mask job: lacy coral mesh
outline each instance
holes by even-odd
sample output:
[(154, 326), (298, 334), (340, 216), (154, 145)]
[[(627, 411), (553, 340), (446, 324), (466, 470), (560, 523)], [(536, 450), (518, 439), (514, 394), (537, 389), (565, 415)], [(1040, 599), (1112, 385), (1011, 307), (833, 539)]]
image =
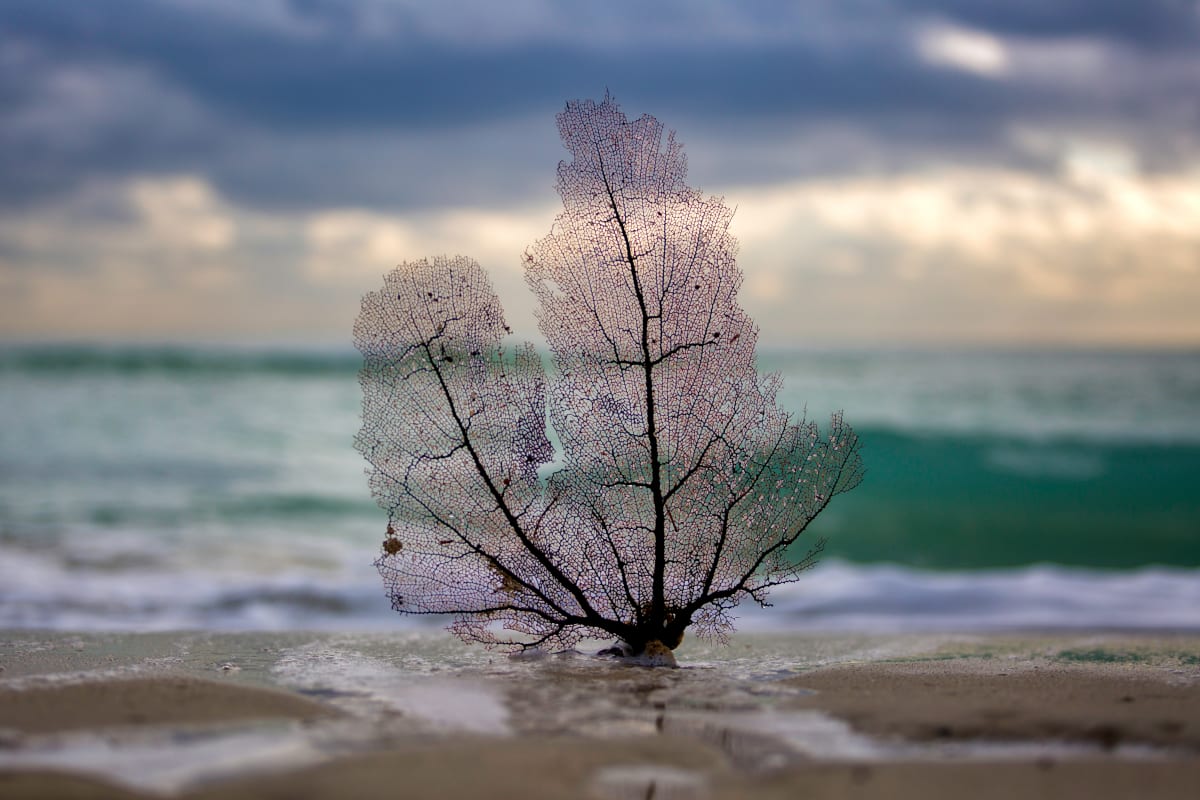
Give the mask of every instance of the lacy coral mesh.
[[(402, 263), (363, 302), (354, 337), (362, 353), (363, 425), (356, 444), (370, 464), (370, 488), (389, 519), (378, 565), (395, 609), (405, 613), (455, 615), (451, 630), (466, 640), (523, 647), (570, 647), (581, 637), (619, 636), (636, 648), (656, 639), (674, 647), (689, 624), (701, 636), (722, 638), (731, 627), (730, 610), (747, 597), (765, 605), (769, 588), (795, 580), (814, 561), (820, 542), (797, 554), (792, 547), (813, 517), (862, 478), (857, 438), (837, 414), (826, 439), (810, 421), (795, 421), (777, 406), (778, 376), (761, 376), (754, 365), (758, 330), (735, 301), (740, 283), (728, 206), (685, 185), (686, 164), (679, 143), (650, 115), (629, 122), (611, 99), (569, 103), (557, 123), (572, 158), (558, 166), (558, 189), (564, 205), (549, 234), (532, 245), (524, 256), (526, 278), (539, 303), (538, 320), (554, 361), (549, 377), (532, 345), (504, 347), (509, 330), (492, 287), (479, 264), (462, 256)], [(556, 459), (551, 430), (562, 448)]]

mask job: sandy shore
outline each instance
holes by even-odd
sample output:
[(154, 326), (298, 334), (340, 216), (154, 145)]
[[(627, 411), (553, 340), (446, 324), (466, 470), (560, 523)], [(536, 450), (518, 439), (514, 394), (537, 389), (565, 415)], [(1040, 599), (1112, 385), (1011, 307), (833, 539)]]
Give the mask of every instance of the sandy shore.
[(819, 692), (809, 702), (814, 707), (830, 712), (865, 733), (922, 740), (1045, 740), (1093, 742), (1108, 750), (1123, 744), (1138, 743), (1200, 752), (1200, 683), (1164, 670), (1097, 665), (1052, 666), (964, 660), (893, 664), (871, 664), (836, 667), (791, 679), (789, 683)]
[(336, 710), (299, 696), (285, 692), (231, 685), (181, 676), (98, 680), (54, 686), (32, 686), (24, 689), (0, 688), (0, 727), (24, 733), (48, 733), (136, 725), (180, 725), (235, 722), (262, 719), (316, 719), (336, 715)]
[(425, 797), (531, 798), (938, 797), (1200, 797), (1200, 639), (1174, 637), (741, 637), (728, 648), (684, 648), (681, 670), (646, 670), (589, 658), (511, 659), (459, 646), (440, 636), (206, 635), (72, 637), (21, 632), (0, 637), (0, 798), (386, 798)]

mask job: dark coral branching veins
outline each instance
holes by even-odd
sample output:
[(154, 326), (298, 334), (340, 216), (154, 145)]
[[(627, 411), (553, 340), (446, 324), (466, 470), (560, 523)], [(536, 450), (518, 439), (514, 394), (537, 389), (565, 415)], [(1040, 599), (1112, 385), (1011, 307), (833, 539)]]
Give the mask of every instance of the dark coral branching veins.
[[(502, 343), (509, 330), (492, 287), (479, 264), (462, 256), (405, 263), (386, 276), (383, 289), (365, 296), (354, 334), (366, 361), (361, 375), (364, 421), (356, 443), (370, 463), (371, 490), (390, 518), (379, 566), (395, 609), (412, 614), (454, 614), (453, 630), (466, 640), (521, 646), (569, 647), (581, 637), (619, 637), (637, 649), (656, 639), (674, 648), (689, 626), (702, 636), (721, 637), (730, 629), (730, 610), (746, 597), (765, 605), (770, 588), (793, 580), (815, 560), (820, 542), (798, 555), (791, 546), (834, 495), (854, 487), (862, 477), (857, 438), (836, 414), (826, 439), (812, 422), (793, 420), (776, 405), (777, 376), (760, 376), (755, 368), (756, 328), (735, 301), (741, 280), (728, 227), (732, 214), (722, 201), (686, 187), (683, 150), (652, 116), (628, 121), (611, 99), (570, 103), (557, 122), (572, 159), (559, 165), (558, 188), (565, 207), (548, 234), (525, 253), (525, 276), (539, 303), (540, 324), (556, 365), (549, 378), (531, 344), (508, 350)], [(547, 433), (551, 428), (562, 444), (557, 460)], [(539, 469), (553, 461), (560, 467), (547, 476)]]

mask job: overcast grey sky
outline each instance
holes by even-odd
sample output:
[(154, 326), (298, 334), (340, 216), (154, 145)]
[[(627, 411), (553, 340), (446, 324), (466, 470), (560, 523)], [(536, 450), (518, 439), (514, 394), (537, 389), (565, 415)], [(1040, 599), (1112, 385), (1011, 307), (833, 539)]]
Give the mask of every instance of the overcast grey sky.
[(562, 156), (553, 117), (567, 99), (613, 94), (630, 117), (649, 112), (677, 131), (688, 152), (691, 183), (736, 205), (744, 304), (773, 344), (1200, 344), (1200, 9), (1192, 0), (817, 0), (813, 2), (409, 2), (405, 0), (106, 0), (99, 2), (0, 0), (0, 333), (8, 338), (290, 338), (337, 340), (346, 337), (360, 297), (397, 261), (442, 253), (470, 254), (490, 270), (519, 332), (532, 333), (531, 306), (520, 277), (520, 252), (549, 228), (556, 206), (553, 170)]

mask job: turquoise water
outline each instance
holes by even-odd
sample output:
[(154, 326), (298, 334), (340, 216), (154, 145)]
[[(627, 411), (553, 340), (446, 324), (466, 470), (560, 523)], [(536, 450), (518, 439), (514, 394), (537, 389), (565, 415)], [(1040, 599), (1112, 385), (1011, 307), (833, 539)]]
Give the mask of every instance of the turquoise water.
[(763, 365), (785, 375), (784, 406), (826, 412), (840, 401), (863, 439), (868, 478), (811, 529), (830, 537), (830, 554), (856, 561), (883, 561), (943, 569), (1011, 567), (1039, 562), (1118, 569), (1149, 565), (1200, 566), (1200, 354), (1152, 352), (1114, 353), (989, 353), (768, 354)]
[[(840, 407), (863, 439), (867, 476), (862, 486), (835, 502), (811, 529), (830, 538), (826, 565), (785, 593), (768, 619), (786, 627), (944, 623), (955, 625), (1094, 624), (1200, 627), (1200, 542), (1200, 353), (1016, 353), (764, 352), (762, 366), (784, 374), (783, 405), (819, 418)], [(384, 520), (368, 496), (363, 464), (350, 443), (359, 422), (358, 358), (352, 351), (109, 347), (10, 347), (0, 352), (0, 626), (109, 628), (229, 627), (234, 628), (367, 627), (409, 624), (389, 613), (372, 566)]]
[(870, 479), (811, 529), (830, 536), (830, 554), (857, 561), (884, 561), (936, 568), (1007, 567), (1039, 562), (1110, 568), (1152, 565), (1200, 566), (1200, 446), (1179, 444), (1021, 441), (999, 436), (909, 435), (870, 429), (863, 435), (870, 465)]

